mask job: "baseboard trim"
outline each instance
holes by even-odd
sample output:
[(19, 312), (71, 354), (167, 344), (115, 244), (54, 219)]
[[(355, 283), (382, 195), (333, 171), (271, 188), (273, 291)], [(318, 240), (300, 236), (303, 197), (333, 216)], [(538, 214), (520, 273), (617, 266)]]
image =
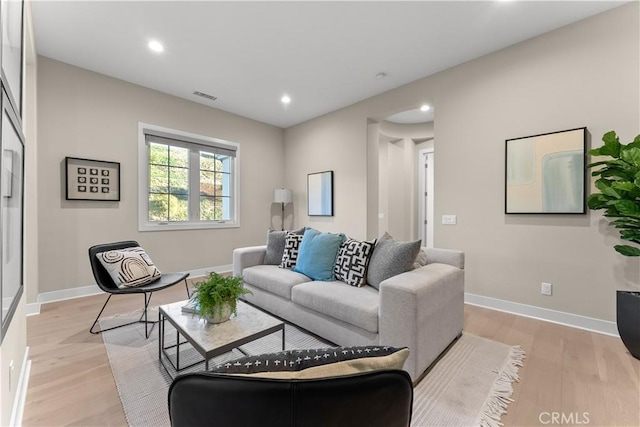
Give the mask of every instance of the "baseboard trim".
[[(37, 295), (37, 303), (32, 303), (26, 304), (26, 315), (29, 316), (40, 314), (41, 304), (94, 295), (104, 293), (97, 285), (84, 286), (56, 291), (45, 292)], [(189, 273), (189, 278), (195, 278), (205, 276), (210, 272), (224, 273), (232, 271), (232, 263), (226, 265), (214, 266), (210, 267), (185, 271), (181, 273)]]
[(29, 347), (26, 347), (19, 379), (14, 402), (12, 409), (11, 417), (9, 425), (18, 427), (22, 426), (22, 423), (26, 398), (31, 366), (31, 360), (28, 359)]
[(541, 320), (611, 336), (619, 337), (616, 323), (599, 319), (544, 308), (473, 294), (465, 293), (465, 303), (531, 318)]

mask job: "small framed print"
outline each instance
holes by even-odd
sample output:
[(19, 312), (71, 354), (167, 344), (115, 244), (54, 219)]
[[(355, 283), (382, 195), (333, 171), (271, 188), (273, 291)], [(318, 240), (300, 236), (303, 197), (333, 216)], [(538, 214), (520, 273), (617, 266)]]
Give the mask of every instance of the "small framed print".
[(71, 157), (65, 157), (65, 175), (66, 187), (65, 196), (66, 200), (114, 201), (120, 201), (120, 163)]

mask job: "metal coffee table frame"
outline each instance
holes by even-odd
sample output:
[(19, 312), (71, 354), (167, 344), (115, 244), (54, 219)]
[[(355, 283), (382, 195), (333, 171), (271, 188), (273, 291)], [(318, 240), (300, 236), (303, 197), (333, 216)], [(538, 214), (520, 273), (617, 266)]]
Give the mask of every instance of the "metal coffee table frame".
[[(285, 350), (285, 335), (284, 322), (246, 303), (240, 302), (237, 304), (245, 304), (255, 310), (280, 322), (274, 326), (269, 327), (250, 334), (240, 336), (236, 339), (232, 339), (220, 346), (214, 348), (206, 349), (186, 330), (179, 325), (172, 316), (165, 311), (165, 306), (160, 306), (159, 311), (159, 340), (159, 361), (171, 378), (175, 378), (165, 361), (168, 360), (176, 374), (184, 370), (204, 362), (205, 366), (205, 370), (209, 370), (209, 360), (212, 358), (236, 349), (246, 355), (248, 354), (239, 347), (243, 345), (279, 331), (282, 333), (282, 350)], [(188, 365), (180, 367), (180, 346), (190, 344), (204, 359)], [(176, 329), (176, 344), (165, 346), (165, 336), (166, 332), (165, 323), (165, 319)], [(176, 347), (176, 359), (175, 363), (166, 351)], [(225, 324), (207, 325), (206, 328), (215, 328)], [(198, 316), (197, 314), (185, 313), (180, 314), (184, 316)], [(179, 304), (184, 305), (188, 301), (184, 301), (179, 303), (169, 304), (170, 305)], [(181, 334), (185, 341), (180, 341)]]

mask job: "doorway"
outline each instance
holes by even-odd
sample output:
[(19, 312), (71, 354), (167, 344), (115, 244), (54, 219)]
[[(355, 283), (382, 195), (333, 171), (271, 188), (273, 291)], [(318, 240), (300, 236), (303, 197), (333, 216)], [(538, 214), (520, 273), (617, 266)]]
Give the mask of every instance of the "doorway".
[(418, 223), (419, 237), (422, 241), (422, 245), (430, 248), (434, 246), (434, 152), (433, 148), (419, 150), (417, 159), (418, 163), (418, 192), (417, 199), (419, 203), (418, 216)]

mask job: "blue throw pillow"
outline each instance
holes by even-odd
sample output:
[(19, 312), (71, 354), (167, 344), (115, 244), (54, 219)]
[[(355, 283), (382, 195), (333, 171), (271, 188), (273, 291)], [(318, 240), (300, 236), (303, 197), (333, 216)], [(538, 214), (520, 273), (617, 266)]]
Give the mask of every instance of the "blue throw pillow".
[(307, 229), (304, 234), (299, 250), (297, 262), (293, 271), (301, 273), (309, 277), (314, 280), (329, 281), (335, 280), (334, 271), (335, 264), (338, 252), (345, 239), (345, 234), (322, 233), (314, 229)]

